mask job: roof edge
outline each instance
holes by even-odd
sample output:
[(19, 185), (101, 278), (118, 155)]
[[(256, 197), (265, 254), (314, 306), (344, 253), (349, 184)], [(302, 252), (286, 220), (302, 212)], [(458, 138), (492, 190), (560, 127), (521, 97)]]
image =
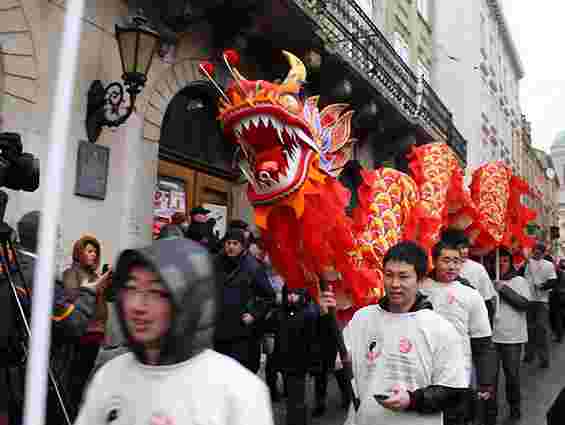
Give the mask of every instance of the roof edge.
[(510, 56), (518, 75), (518, 79), (521, 79), (525, 76), (524, 67), (519, 55), (516, 45), (511, 35), (508, 23), (499, 0), (485, 0), (493, 13), (496, 19), (506, 44), (509, 50)]

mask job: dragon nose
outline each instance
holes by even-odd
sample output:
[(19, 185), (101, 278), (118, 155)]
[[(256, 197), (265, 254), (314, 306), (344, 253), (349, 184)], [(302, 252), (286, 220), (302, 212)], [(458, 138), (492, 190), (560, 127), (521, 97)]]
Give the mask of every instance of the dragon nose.
[(265, 172), (275, 174), (279, 171), (279, 166), (277, 162), (273, 161), (268, 161), (261, 163), (257, 168), (257, 172)]
[(276, 162), (272, 161), (266, 161), (257, 166), (256, 170), (256, 174), (257, 178), (261, 181), (266, 182), (270, 181), (274, 179), (276, 180), (279, 173), (279, 166)]

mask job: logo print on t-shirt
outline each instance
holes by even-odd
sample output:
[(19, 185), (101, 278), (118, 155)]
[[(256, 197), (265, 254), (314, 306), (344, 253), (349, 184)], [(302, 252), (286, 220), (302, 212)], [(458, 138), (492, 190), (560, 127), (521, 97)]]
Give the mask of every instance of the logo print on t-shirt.
[(158, 415), (153, 415), (151, 418), (150, 425), (175, 425), (174, 419), (168, 416)]
[(375, 363), (375, 362), (381, 354), (381, 350), (377, 351), (376, 350), (377, 341), (371, 341), (368, 348), (367, 357), (368, 363), (371, 365)]
[(405, 337), (401, 337), (400, 339), (399, 350), (402, 353), (406, 354), (412, 351), (413, 345), (413, 344), (409, 339)]

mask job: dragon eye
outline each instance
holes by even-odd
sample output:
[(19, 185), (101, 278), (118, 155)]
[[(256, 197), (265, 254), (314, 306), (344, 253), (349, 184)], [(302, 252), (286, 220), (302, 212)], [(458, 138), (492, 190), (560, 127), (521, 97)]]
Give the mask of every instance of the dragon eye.
[(290, 94), (287, 94), (280, 96), (279, 101), (280, 104), (287, 109), (293, 112), (298, 112), (300, 108), (300, 106), (299, 102), (295, 96)]

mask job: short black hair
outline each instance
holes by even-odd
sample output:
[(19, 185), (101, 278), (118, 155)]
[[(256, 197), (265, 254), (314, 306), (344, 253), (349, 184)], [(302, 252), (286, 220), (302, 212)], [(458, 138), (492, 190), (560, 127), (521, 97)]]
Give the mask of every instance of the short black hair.
[(432, 256), (434, 260), (440, 257), (442, 251), (446, 249), (459, 251), (460, 245), (457, 239), (442, 239), (436, 243), (432, 249)]
[(458, 247), (461, 248), (461, 247), (466, 248), (470, 247), (470, 243), (469, 239), (466, 234), (462, 231), (457, 229), (450, 228), (443, 231), (441, 235), (441, 240), (448, 241), (454, 244)]
[(426, 276), (428, 267), (428, 257), (424, 249), (416, 243), (411, 241), (403, 241), (389, 249), (384, 258), (383, 265), (384, 267), (389, 262), (402, 262), (414, 266), (418, 279), (422, 279)]

